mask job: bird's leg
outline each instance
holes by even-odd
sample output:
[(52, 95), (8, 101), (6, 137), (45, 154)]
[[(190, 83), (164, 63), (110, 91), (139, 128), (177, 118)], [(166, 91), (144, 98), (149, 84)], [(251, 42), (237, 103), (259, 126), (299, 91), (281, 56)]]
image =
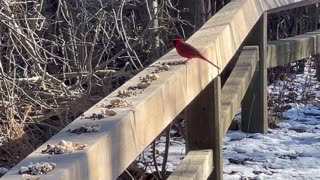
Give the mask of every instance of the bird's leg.
[(186, 64), (188, 64), (190, 59), (189, 57), (186, 61), (183, 62)]

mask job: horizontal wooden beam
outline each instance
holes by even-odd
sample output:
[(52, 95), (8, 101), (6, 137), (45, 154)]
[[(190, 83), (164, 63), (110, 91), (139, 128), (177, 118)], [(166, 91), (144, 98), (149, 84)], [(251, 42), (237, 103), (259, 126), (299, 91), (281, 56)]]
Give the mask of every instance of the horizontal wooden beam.
[(223, 124), (223, 134), (226, 133), (230, 125), (240, 106), (242, 100), (250, 84), (252, 78), (255, 72), (256, 67), (259, 57), (259, 50), (257, 46), (245, 46), (242, 51), (236, 65), (222, 89), (221, 96), (221, 113)]
[(270, 13), (274, 13), (286, 10), (300, 7), (305, 6), (311, 5), (319, 2), (319, 0), (306, 0), (302, 1), (296, 0), (260, 0), (260, 2), (262, 6), (263, 9), (270, 14)]
[[(173, 67), (168, 71), (159, 73), (159, 79), (144, 90), (136, 90), (137, 95), (126, 98), (131, 106), (113, 109), (117, 114), (114, 116), (109, 116), (93, 122), (100, 125), (101, 132), (77, 135), (72, 134), (66, 131), (94, 121), (88, 117), (94, 114), (100, 114), (111, 101), (116, 98), (119, 90), (127, 89), (132, 86), (136, 86), (144, 76), (155, 71), (157, 63), (163, 63), (175, 61), (183, 59), (177, 55), (176, 51), (172, 50), (157, 61), (134, 77), (129, 81), (84, 113), (84, 115), (78, 118), (9, 171), (2, 179), (19, 179), (22, 177), (18, 173), (20, 166), (25, 166), (32, 162), (37, 162), (48, 161), (56, 163), (57, 167), (46, 175), (42, 175), (41, 179), (58, 179), (62, 180), (75, 179), (79, 180), (86, 179), (116, 179), (126, 168), (163, 130), (217, 75), (218, 71), (208, 63), (196, 60), (192, 60), (188, 65), (178, 65)], [(214, 16), (198, 31), (187, 41), (198, 48), (205, 56), (219, 65), (223, 69), (227, 65), (255, 24), (264, 12), (271, 9), (289, 5), (294, 2), (303, 5), (304, 0), (274, 0), (276, 5), (272, 5), (264, 7), (259, 0), (236, 0), (230, 2)], [(88, 145), (86, 149), (69, 154), (55, 155), (42, 154), (41, 150), (46, 149), (47, 144), (57, 144), (61, 139)]]
[(304, 35), (311, 35), (314, 39), (314, 45), (315, 49), (314, 50), (314, 54), (319, 54), (320, 52), (320, 30), (314, 30), (316, 31), (308, 32)]
[(317, 31), (311, 32), (301, 35), (284, 39), (273, 41), (268, 42), (267, 59), (267, 66), (268, 68), (277, 66), (281, 65), (285, 65), (291, 62), (292, 62), (306, 58), (310, 57), (310, 56), (315, 54), (320, 53), (320, 32), (318, 29)]
[(208, 179), (208, 178), (211, 173), (213, 169), (213, 160), (212, 162), (213, 157), (213, 153), (211, 149), (209, 150), (204, 150), (190, 151), (186, 156), (180, 163), (173, 173), (169, 176), (168, 180), (201, 180)]

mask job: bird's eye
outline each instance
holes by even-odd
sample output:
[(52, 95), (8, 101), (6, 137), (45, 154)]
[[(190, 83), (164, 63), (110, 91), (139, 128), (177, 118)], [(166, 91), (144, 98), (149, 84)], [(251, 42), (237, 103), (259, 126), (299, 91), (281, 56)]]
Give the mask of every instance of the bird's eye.
[(174, 45), (174, 41), (170, 41), (170, 45), (174, 46), (172, 45)]

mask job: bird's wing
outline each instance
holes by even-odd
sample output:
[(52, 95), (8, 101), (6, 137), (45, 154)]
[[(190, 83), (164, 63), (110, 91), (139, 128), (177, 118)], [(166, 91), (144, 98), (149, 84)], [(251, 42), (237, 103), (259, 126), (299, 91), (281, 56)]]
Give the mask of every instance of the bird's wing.
[(194, 47), (188, 44), (185, 43), (179, 46), (180, 53), (181, 53), (186, 56), (190, 56), (190, 58), (195, 57), (203, 57), (203, 55)]
[(215, 67), (219, 69), (221, 69), (218, 66), (209, 60), (204, 56), (194, 47), (188, 44), (184, 43), (185, 44), (181, 44), (178, 49), (178, 52), (181, 56), (189, 58), (199, 58), (209, 63)]

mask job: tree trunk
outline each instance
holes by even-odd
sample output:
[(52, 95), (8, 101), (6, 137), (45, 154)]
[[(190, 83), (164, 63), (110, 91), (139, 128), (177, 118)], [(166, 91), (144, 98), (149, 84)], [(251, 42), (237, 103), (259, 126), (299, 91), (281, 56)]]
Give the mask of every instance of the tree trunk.
[(184, 33), (182, 33), (185, 37), (189, 37), (201, 27), (211, 16), (211, 1), (209, 0), (186, 0), (182, 2), (179, 5), (178, 9), (187, 9), (187, 12), (181, 13), (181, 17), (186, 20), (190, 22), (190, 24), (194, 27), (192, 27), (188, 25), (183, 25), (184, 31)]

